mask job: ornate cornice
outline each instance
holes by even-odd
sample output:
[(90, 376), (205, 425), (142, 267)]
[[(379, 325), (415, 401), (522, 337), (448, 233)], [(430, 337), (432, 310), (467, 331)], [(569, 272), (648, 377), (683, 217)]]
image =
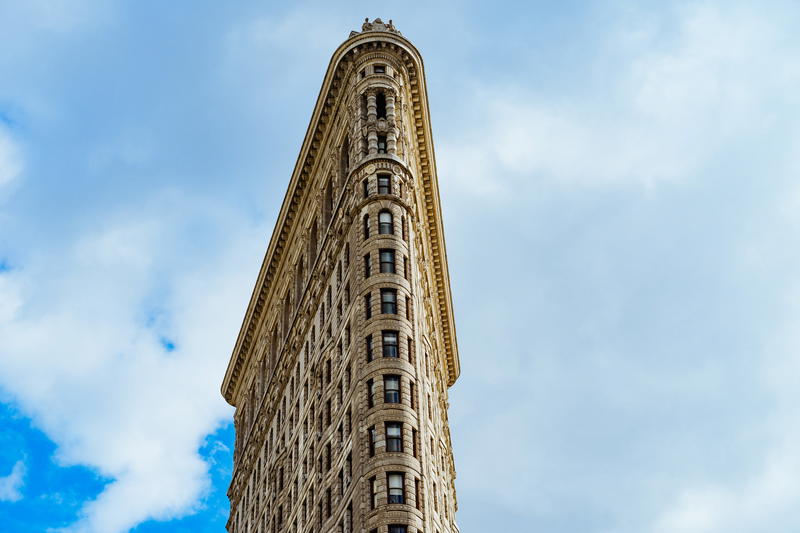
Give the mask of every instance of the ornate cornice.
[(296, 227), (295, 221), (319, 157), (338, 105), (346, 105), (339, 97), (346, 88), (347, 74), (358, 56), (378, 48), (388, 48), (396, 58), (402, 61), (407, 69), (414, 123), (410, 125), (416, 129), (419, 170), (426, 210), (423, 214), (429, 234), (432, 257), (432, 265), (448, 369), (448, 385), (453, 385), (460, 371), (441, 211), (423, 63), (418, 50), (390, 24), (386, 25), (377, 20), (370, 24), (365, 23), (362, 32), (354, 33), (334, 52), (328, 68), (267, 250), (220, 390), (228, 402), (234, 406), (239, 381), (253, 347), (258, 326), (264, 314), (266, 301), (270, 300), (274, 278), (280, 267), (286, 246), (292, 233), (304, 230)]

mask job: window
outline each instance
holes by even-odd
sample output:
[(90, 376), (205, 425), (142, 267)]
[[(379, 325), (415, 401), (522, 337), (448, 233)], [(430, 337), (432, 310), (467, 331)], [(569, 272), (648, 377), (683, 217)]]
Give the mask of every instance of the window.
[(420, 488), (420, 480), (416, 477), (414, 481), (415, 489), (415, 505), (417, 509), (421, 509)]
[(375, 451), (376, 433), (375, 426), (369, 426), (368, 431), (369, 455), (371, 457), (375, 456)]
[(417, 457), (418, 438), (418, 434), (417, 429), (412, 428), (412, 456)]
[(396, 272), (395, 267), (395, 250), (391, 249), (380, 249), (379, 253), (380, 265), (380, 273), (388, 273), (393, 274)]
[(369, 379), (367, 382), (368, 404), (368, 408), (374, 407), (374, 402), (375, 384), (373, 379)]
[(324, 195), (323, 214), (324, 226), (322, 227), (327, 227), (332, 217), (333, 203), (333, 187), (332, 178), (330, 178), (327, 183), (325, 188)]
[(345, 136), (345, 138), (342, 144), (340, 158), (340, 169), (339, 184), (341, 188), (348, 174), (348, 171), (350, 166), (350, 162), (349, 158), (350, 154), (350, 145), (349, 136)]
[(388, 532), (389, 533), (407, 533), (407, 526), (403, 525), (389, 525)]
[(378, 217), (379, 223), (379, 234), (394, 235), (393, 216), (391, 212), (386, 210), (380, 212)]
[(400, 403), (400, 377), (397, 375), (384, 375), (384, 403)]
[(404, 279), (408, 280), (408, 262), (407, 257), (403, 256), (403, 275)]
[(371, 318), (372, 314), (371, 299), (371, 294), (369, 293), (364, 296), (364, 303), (365, 319), (367, 319)]
[(404, 473), (387, 473), (388, 497), (388, 504), (401, 504), (405, 503), (404, 486)]
[(364, 277), (367, 278), (371, 276), (371, 262), (370, 253), (366, 253), (363, 258), (364, 262)]
[(378, 194), (384, 194), (386, 195), (391, 194), (391, 176), (387, 174), (378, 174), (377, 178), (378, 188)]
[(411, 320), (411, 312), (412, 310), (410, 297), (406, 297), (405, 299), (406, 311), (406, 318), (407, 320)]
[(377, 506), (377, 480), (375, 476), (374, 476), (369, 479), (370, 487), (370, 508), (374, 510)]
[(396, 422), (386, 422), (386, 450), (389, 452), (403, 452), (402, 439), (402, 423)]
[(384, 135), (378, 135), (377, 137), (378, 153), (387, 153), (387, 137)]
[(381, 314), (397, 314), (397, 289), (380, 289), (381, 301)]
[(369, 217), (368, 213), (363, 216), (363, 230), (364, 240), (368, 239), (370, 235), (370, 230)]
[(379, 92), (376, 96), (376, 108), (377, 118), (379, 119), (383, 118), (384, 120), (386, 117), (386, 98), (384, 92)]
[(368, 362), (372, 361), (373, 357), (372, 348), (373, 350), (373, 339), (372, 335), (368, 335), (365, 340), (365, 345), (367, 362)]
[(381, 74), (386, 72), (386, 66), (384, 65), (374, 65), (373, 68), (373, 72), (376, 74), (381, 73)]
[(382, 353), (383, 357), (398, 357), (398, 331), (382, 331)]
[(402, 235), (401, 236), (404, 241), (408, 240), (407, 239), (406, 222), (406, 217), (404, 216), (402, 217), (401, 218), (401, 231)]
[(364, 179), (362, 182), (363, 192), (363, 197), (366, 198), (369, 196), (369, 188), (368, 179)]
[(412, 409), (416, 409), (415, 392), (415, 386), (414, 382), (411, 382), (410, 385), (409, 389), (410, 397), (410, 405)]

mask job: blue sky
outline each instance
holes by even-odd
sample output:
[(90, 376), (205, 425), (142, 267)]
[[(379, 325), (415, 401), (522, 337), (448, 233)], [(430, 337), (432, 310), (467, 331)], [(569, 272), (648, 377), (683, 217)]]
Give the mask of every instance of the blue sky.
[(425, 59), (463, 373), (451, 391), (450, 414), (458, 475), (459, 523), (463, 531), (529, 531), (607, 533), (726, 533), (800, 531), (800, 116), (800, 8), (795, 2), (643, 2), (407, 3), (375, 12), (375, 3), (0, 1), (0, 523), (4, 532), (223, 532), (233, 436), (230, 409), (217, 392), (331, 53), (366, 16), (390, 19), (419, 47)]

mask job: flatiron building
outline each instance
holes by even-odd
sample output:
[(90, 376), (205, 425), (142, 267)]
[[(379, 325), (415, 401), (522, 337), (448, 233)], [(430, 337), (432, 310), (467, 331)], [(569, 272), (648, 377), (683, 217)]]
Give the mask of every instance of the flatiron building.
[(449, 533), (456, 532), (455, 472), (447, 414), (449, 389), (460, 373), (424, 70), (420, 53), (392, 24), (376, 19), (351, 34), (333, 53), (222, 386), (222, 395), (235, 409), (236, 446), (230, 492), (231, 510), (227, 528), (230, 533)]

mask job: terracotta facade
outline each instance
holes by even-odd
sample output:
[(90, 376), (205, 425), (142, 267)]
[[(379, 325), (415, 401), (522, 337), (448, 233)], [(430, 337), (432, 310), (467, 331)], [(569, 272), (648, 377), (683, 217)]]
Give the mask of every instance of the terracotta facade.
[(235, 407), (236, 445), (230, 494), (231, 510), (228, 532), (457, 533), (454, 465), (447, 414), (448, 390), (460, 373), (423, 66), (418, 50), (389, 23), (367, 21), (336, 50), (330, 64), (222, 386), (223, 397)]

